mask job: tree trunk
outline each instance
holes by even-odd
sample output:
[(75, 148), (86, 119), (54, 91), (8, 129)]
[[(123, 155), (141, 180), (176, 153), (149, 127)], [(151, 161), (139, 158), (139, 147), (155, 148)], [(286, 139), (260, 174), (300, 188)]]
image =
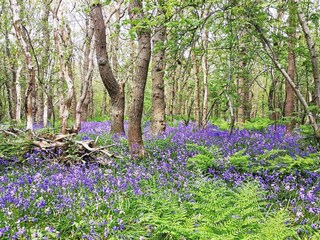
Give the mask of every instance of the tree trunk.
[[(5, 67), (4, 73), (5, 71), (6, 80), (5, 85), (7, 89), (8, 104), (9, 110), (10, 119), (13, 120), (16, 118), (15, 113), (16, 101), (17, 103), (15, 87), (16, 77), (16, 69), (15, 64), (10, 60), (12, 59), (10, 49), (9, 47), (10, 43), (7, 29), (5, 32), (5, 48), (6, 56), (7, 57), (3, 58), (4, 66), (10, 66), (11, 70), (11, 77), (10, 77), (7, 69)], [(12, 76), (11, 87), (10, 85), (10, 80)], [(9, 60), (7, 62), (6, 58), (7, 59)]]
[(47, 94), (44, 94), (44, 98), (43, 113), (43, 126), (46, 127), (48, 126), (48, 117), (49, 117), (48, 115), (49, 111), (48, 102), (48, 98)]
[(246, 30), (242, 30), (239, 35), (241, 41), (239, 45), (240, 50), (239, 55), (240, 60), (238, 64), (239, 70), (237, 82), (238, 88), (239, 103), (238, 108), (237, 120), (239, 124), (239, 126), (241, 126), (248, 120), (250, 120), (251, 107), (250, 100), (250, 91), (251, 85), (249, 81), (246, 66), (247, 68), (246, 52), (247, 50), (245, 40), (247, 34)]
[(320, 136), (319, 129), (317, 124), (316, 119), (312, 112), (309, 109), (309, 108), (308, 104), (298, 88), (285, 70), (281, 65), (277, 59), (269, 42), (264, 36), (262, 31), (257, 23), (253, 22), (251, 22), (252, 24), (255, 28), (258, 33), (266, 53), (281, 73), (285, 79), (291, 86), (302, 105), (306, 113), (313, 128), (315, 137), (317, 140), (319, 144), (320, 142)]
[(106, 115), (107, 113), (107, 96), (108, 98), (107, 94), (107, 90), (105, 88), (103, 92), (102, 105), (102, 115)]
[[(164, 85), (165, 63), (165, 50), (164, 45), (166, 38), (166, 26), (160, 25), (155, 28), (155, 32), (153, 38), (153, 50), (154, 48), (152, 75), (152, 122), (151, 129), (153, 134), (157, 135), (165, 131), (166, 126), (165, 111), (165, 94)], [(158, 9), (158, 16), (165, 13), (163, 10)]]
[[(294, 81), (295, 73), (295, 55), (294, 53), (296, 33), (296, 20), (295, 16), (296, 16), (295, 6), (293, 6), (292, 2), (289, 2), (289, 28), (288, 37), (289, 35), (288, 44), (288, 74), (290, 77), (292, 81)], [(294, 108), (294, 91), (288, 81), (286, 81), (286, 95), (284, 111), (284, 116), (289, 119), (287, 119), (288, 121), (286, 124), (286, 128), (287, 132), (291, 133), (292, 132), (294, 128), (295, 122), (292, 118), (293, 118)]]
[[(207, 58), (208, 44), (208, 40), (209, 34), (208, 30), (204, 27), (204, 28), (202, 31), (203, 50), (202, 61), (203, 81), (203, 98), (202, 117), (202, 127), (205, 128), (206, 128), (207, 124), (208, 104), (208, 91), (209, 93), (208, 84), (208, 65)], [(208, 16), (208, 9), (205, 9), (205, 10), (203, 18), (206, 19)]]
[[(141, 127), (141, 123), (143, 108), (145, 86), (147, 81), (148, 69), (151, 56), (151, 40), (150, 32), (146, 29), (142, 28), (137, 30), (138, 40), (138, 56), (136, 68), (136, 72), (134, 80), (132, 83), (132, 88), (130, 108), (129, 117), (128, 138), (131, 156), (132, 157), (144, 157), (144, 148), (143, 144)], [(142, 1), (136, 0), (132, 0), (129, 6), (129, 13), (130, 19), (133, 23), (142, 21), (144, 14), (142, 8)]]
[[(301, 26), (304, 33), (305, 37), (308, 47), (310, 55), (310, 59), (312, 64), (312, 69), (315, 86), (316, 102), (317, 106), (320, 107), (320, 76), (319, 71), (318, 56), (317, 52), (315, 48), (315, 44), (312, 39), (310, 31), (303, 13), (299, 12), (298, 13), (298, 18)], [(298, 1), (297, 0), (293, 0), (296, 5)], [(296, 7), (298, 10), (297, 5)]]
[(35, 71), (31, 54), (30, 53), (28, 45), (23, 36), (21, 30), (21, 23), (20, 25), (21, 20), (19, 16), (20, 12), (20, 9), (18, 4), (16, 0), (11, 0), (11, 4), (13, 12), (13, 19), (15, 32), (21, 48), (25, 57), (27, 67), (28, 71), (28, 78), (27, 87), (25, 93), (25, 105), (26, 125), (26, 129), (31, 130), (33, 130), (33, 120), (32, 97), (35, 91)]
[(40, 99), (38, 107), (38, 122), (47, 128), (48, 122), (48, 94), (47, 89), (52, 87), (48, 85), (52, 84), (48, 81), (51, 77), (49, 72), (50, 68), (50, 49), (51, 43), (49, 24), (49, 18), (51, 10), (50, 5), (52, 1), (50, 0), (43, 0), (42, 3), (42, 9), (44, 13), (41, 24), (42, 24), (42, 36), (40, 44), (43, 46), (43, 50), (40, 54), (40, 69), (38, 69), (39, 83), (39, 93)]
[(90, 20), (89, 18), (86, 20), (87, 24), (87, 36), (85, 40), (84, 56), (83, 73), (82, 85), (81, 94), (76, 105), (76, 110), (75, 125), (73, 126), (74, 130), (72, 131), (76, 132), (80, 131), (81, 127), (81, 119), (83, 107), (84, 102), (87, 97), (90, 81), (92, 81), (93, 69), (93, 62), (94, 44), (93, 37), (94, 29), (92, 25), (92, 28), (90, 24)]
[(16, 95), (16, 99), (15, 114), (16, 120), (18, 124), (21, 124), (21, 105), (22, 101), (21, 96), (21, 86), (19, 81), (21, 74), (22, 68), (20, 65), (17, 69), (16, 74), (15, 89)]
[(173, 122), (174, 116), (174, 106), (176, 95), (175, 86), (176, 81), (176, 77), (175, 74), (172, 78), (170, 86), (171, 87), (170, 96), (170, 113), (169, 111), (170, 117), (170, 121)]
[(192, 52), (192, 56), (193, 72), (194, 79), (195, 83), (194, 94), (194, 113), (196, 125), (199, 130), (200, 126), (200, 89), (199, 70), (196, 56), (194, 52)]
[[(60, 6), (62, 0), (59, 1), (54, 11), (53, 26), (54, 24), (54, 35), (55, 43), (57, 51), (59, 57), (60, 67), (60, 75), (61, 79), (64, 79), (67, 85), (68, 93), (65, 99), (62, 95), (61, 102), (62, 105), (60, 109), (61, 127), (61, 134), (67, 134), (68, 125), (69, 111), (71, 106), (72, 98), (73, 100), (74, 88), (73, 81), (69, 74), (68, 64), (65, 60), (64, 51), (62, 50), (61, 41), (66, 49), (69, 43), (69, 32), (66, 26), (63, 26), (61, 32), (59, 32), (58, 27), (58, 21), (59, 23), (58, 14)], [(60, 38), (61, 35), (61, 40)]]
[[(9, 112), (10, 120), (13, 120), (14, 118), (14, 107), (12, 103), (13, 103), (12, 98), (12, 94), (11, 96), (12, 91), (11, 90), (11, 86), (9, 81), (11, 80), (8, 73), (7, 69), (4, 69), (5, 73), (5, 78), (6, 78), (5, 82), (5, 86), (7, 95), (8, 108)], [(5, 58), (3, 58), (3, 65), (6, 66)]]
[(110, 101), (111, 105), (111, 132), (117, 134), (124, 134), (124, 106), (125, 108), (124, 100), (124, 89), (119, 85), (114, 76), (112, 71), (107, 52), (106, 39), (106, 28), (103, 17), (102, 11), (100, 3), (92, 5), (90, 15), (93, 21), (95, 35), (96, 53), (99, 70), (103, 83), (107, 90), (111, 99)]

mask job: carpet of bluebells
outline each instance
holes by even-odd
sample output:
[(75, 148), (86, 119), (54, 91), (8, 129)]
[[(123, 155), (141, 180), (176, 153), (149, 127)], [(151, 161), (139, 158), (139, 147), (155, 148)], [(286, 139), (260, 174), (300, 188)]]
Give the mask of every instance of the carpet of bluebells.
[[(51, 161), (61, 155), (59, 151), (50, 154), (40, 151), (31, 152), (24, 157), (28, 160), (21, 164), (0, 158), (0, 239), (112, 239), (113, 235), (117, 239), (127, 239), (125, 233), (142, 221), (137, 213), (131, 223), (126, 216), (128, 209), (132, 209), (130, 199), (148, 196), (156, 188), (167, 194), (175, 194), (184, 201), (193, 200), (189, 190), (193, 187), (195, 175), (200, 173), (189, 167), (189, 159), (200, 159), (200, 155), (209, 162), (201, 171), (202, 181), (215, 182), (222, 182), (231, 189), (254, 181), (264, 193), (265, 211), (286, 209), (289, 213), (290, 226), (295, 229), (297, 239), (318, 239), (320, 228), (320, 183), (319, 156), (316, 148), (311, 145), (297, 132), (292, 135), (286, 134), (284, 127), (280, 126), (276, 129), (272, 126), (261, 131), (243, 130), (235, 130), (231, 135), (227, 132), (210, 125), (205, 129), (197, 130), (193, 124), (172, 127), (168, 126), (165, 133), (156, 137), (151, 135), (149, 123), (144, 124), (144, 140), (148, 155), (144, 160), (134, 161), (128, 159), (128, 149), (126, 137), (107, 137), (110, 129), (110, 122), (89, 122), (83, 124), (79, 137), (83, 139), (95, 139), (98, 135), (102, 145), (112, 142), (117, 144), (108, 150), (125, 157), (117, 159), (109, 158), (107, 167), (88, 163), (71, 166), (67, 166)], [(141, 233), (140, 239), (147, 239), (146, 233)], [(152, 233), (152, 226), (144, 231)]]

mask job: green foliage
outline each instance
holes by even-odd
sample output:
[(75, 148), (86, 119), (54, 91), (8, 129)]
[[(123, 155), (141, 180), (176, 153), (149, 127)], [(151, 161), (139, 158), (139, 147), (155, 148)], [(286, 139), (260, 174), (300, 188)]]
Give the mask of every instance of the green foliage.
[(246, 150), (242, 150), (238, 152), (231, 156), (230, 156), (229, 160), (230, 164), (240, 171), (242, 172), (246, 171), (249, 171), (250, 157), (249, 155), (243, 155), (245, 151)]
[(222, 119), (219, 118), (214, 120), (213, 119), (212, 124), (219, 127), (219, 129), (224, 130), (229, 130), (230, 126), (229, 127), (229, 123)]
[[(296, 234), (293, 228), (290, 228), (290, 225), (286, 225), (284, 224), (289, 218), (289, 213), (284, 210), (280, 210), (275, 212), (270, 213), (267, 220), (263, 226), (262, 226), (260, 235), (261, 239), (292, 239), (290, 238), (296, 235)], [(275, 226), (277, 226), (277, 229), (275, 229)]]
[(320, 162), (318, 154), (311, 154), (306, 157), (293, 157), (287, 154), (282, 150), (277, 150), (265, 151), (262, 155), (254, 156), (244, 155), (245, 149), (237, 152), (233, 155), (229, 157), (229, 164), (235, 167), (235, 169), (241, 172), (245, 172), (270, 171), (276, 171), (284, 173), (288, 173), (296, 171), (317, 171)]
[(103, 116), (95, 116), (91, 119), (89, 119), (89, 121), (98, 122), (102, 122), (109, 121), (110, 120), (110, 116), (109, 115), (105, 115)]
[(273, 123), (269, 118), (255, 118), (248, 121), (243, 124), (243, 128), (249, 130), (262, 130), (266, 128)]
[(0, 158), (8, 159), (17, 158), (20, 160), (24, 160), (24, 158), (25, 154), (31, 150), (31, 137), (27, 135), (32, 134), (29, 132), (25, 132), (25, 133), (14, 136), (10, 134), (6, 134), (5, 132), (1, 133), (0, 131), (0, 142), (1, 140), (0, 149)]
[(187, 166), (190, 169), (194, 168), (199, 169), (202, 171), (207, 171), (208, 169), (208, 168), (212, 167), (213, 163), (213, 161), (210, 157), (200, 154), (188, 159)]
[[(209, 235), (211, 239), (269, 239), (268, 235), (264, 237), (260, 232), (265, 232), (270, 225), (279, 226), (276, 231), (280, 238), (273, 238), (276, 239), (283, 239), (287, 236), (291, 236), (295, 235), (294, 231), (288, 229), (284, 223), (288, 218), (278, 215), (274, 216), (270, 215), (265, 215), (261, 210), (264, 204), (261, 200), (263, 196), (263, 193), (259, 191), (259, 187), (252, 182), (232, 191), (228, 188), (220, 192), (224, 187), (218, 187), (219, 190), (212, 190), (218, 188), (213, 184), (209, 185), (205, 184), (195, 193), (196, 197), (199, 197), (198, 201), (195, 201), (194, 210), (201, 208), (201, 215), (199, 221), (203, 223), (203, 229), (205, 233)], [(196, 203), (201, 202), (202, 207)], [(204, 209), (203, 208), (204, 206), (208, 206)]]
[(116, 203), (116, 205), (121, 212), (125, 222), (133, 223), (134, 224), (125, 230), (124, 235), (129, 238), (146, 237), (146, 239), (257, 239), (270, 239), (269, 236), (274, 236), (274, 239), (283, 239), (287, 237), (295, 236), (295, 232), (284, 224), (288, 220), (288, 216), (286, 212), (268, 214), (261, 211), (264, 206), (264, 202), (262, 200), (263, 194), (257, 185), (251, 183), (234, 190), (228, 188), (223, 184), (219, 182), (203, 181), (199, 179), (194, 179), (194, 185), (190, 190), (191, 200), (181, 198), (179, 195), (165, 189), (156, 189), (148, 195), (144, 195), (139, 197), (131, 196), (130, 200), (123, 204)]
[[(80, 239), (94, 230), (96, 238), (119, 239), (173, 239), (267, 239), (282, 239), (295, 236), (294, 229), (284, 223), (289, 220), (286, 211), (268, 213), (262, 210), (265, 209), (264, 194), (256, 183), (249, 183), (235, 189), (230, 188), (221, 182), (210, 181), (199, 176), (189, 179), (188, 188), (182, 188), (178, 192), (168, 187), (158, 187), (156, 175), (143, 181), (138, 185), (145, 194), (135, 194), (130, 187), (124, 192), (110, 195), (108, 201), (104, 201), (104, 191), (91, 191), (86, 184), (77, 187), (76, 191), (68, 188), (52, 189), (51, 194), (44, 193), (38, 195), (30, 204), (27, 215), (38, 218), (36, 228), (32, 221), (18, 221), (27, 212), (21, 212), (14, 206), (7, 206), (11, 212), (10, 218), (2, 219), (2, 212), (0, 212), (0, 222), (4, 224), (26, 229), (30, 235), (37, 233), (37, 240), (45, 236), (51, 239)], [(76, 201), (71, 203), (69, 209), (56, 210), (56, 193), (60, 196), (73, 196)], [(35, 182), (24, 187), (23, 194), (27, 195), (32, 193)], [(104, 189), (104, 182), (95, 182), (97, 189)], [(15, 179), (15, 174), (8, 173), (6, 178)], [(44, 200), (46, 207), (36, 208)], [(123, 229), (116, 232), (117, 227)], [(111, 235), (104, 235), (107, 231)], [(108, 202), (112, 202), (111, 207)], [(16, 231), (15, 227), (11, 230)]]
[(209, 168), (216, 168), (220, 165), (219, 161), (221, 160), (222, 156), (220, 149), (215, 146), (211, 146), (208, 148), (204, 146), (195, 144), (187, 144), (187, 149), (190, 151), (194, 151), (198, 153), (200, 153), (193, 157), (188, 159), (187, 163), (187, 167), (190, 169), (197, 169), (201, 171), (202, 172), (207, 172)]

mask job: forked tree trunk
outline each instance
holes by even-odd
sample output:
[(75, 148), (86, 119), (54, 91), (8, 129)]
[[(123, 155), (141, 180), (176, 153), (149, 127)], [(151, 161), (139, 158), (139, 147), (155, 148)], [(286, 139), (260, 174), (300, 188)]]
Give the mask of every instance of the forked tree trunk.
[[(289, 3), (289, 30), (288, 37), (289, 35), (288, 44), (288, 74), (290, 77), (292, 81), (294, 81), (295, 71), (295, 54), (294, 54), (296, 31), (296, 17), (295, 5), (294, 7), (291, 1)], [(294, 108), (294, 91), (288, 81), (286, 81), (286, 96), (284, 110), (284, 115), (288, 118), (288, 122), (286, 124), (286, 128), (287, 132), (291, 133), (292, 132), (294, 128), (295, 122), (293, 118)]]
[(28, 76), (27, 87), (25, 93), (25, 105), (26, 125), (26, 129), (31, 130), (33, 130), (33, 121), (32, 96), (35, 91), (35, 71), (31, 54), (30, 53), (28, 45), (24, 38), (22, 33), (21, 30), (21, 23), (20, 25), (21, 20), (19, 16), (20, 12), (20, 8), (18, 4), (17, 0), (11, 0), (11, 3), (13, 15), (13, 19), (15, 32), (21, 48), (25, 57), (27, 67), (28, 71)]
[[(165, 61), (165, 50), (164, 45), (166, 38), (166, 27), (162, 25), (155, 27), (155, 32), (153, 38), (153, 49), (154, 53), (153, 57), (152, 80), (152, 123), (151, 128), (152, 132), (156, 135), (161, 133), (165, 131), (166, 126), (165, 111), (165, 91), (164, 87)], [(158, 9), (158, 15), (164, 14), (163, 10)]]
[[(151, 38), (149, 30), (142, 28), (137, 30), (138, 42), (138, 56), (136, 68), (136, 72), (135, 77), (132, 83), (132, 88), (130, 108), (129, 117), (128, 138), (131, 157), (143, 157), (145, 153), (143, 144), (141, 127), (141, 123), (143, 108), (145, 86), (147, 81), (148, 69), (151, 56)], [(138, 0), (132, 0), (129, 6), (129, 13), (130, 19), (133, 23), (142, 21), (144, 15), (142, 7), (142, 1)]]
[(106, 32), (106, 28), (103, 17), (101, 6), (101, 4), (92, 4), (90, 15), (93, 21), (94, 27), (96, 50), (96, 54), (100, 75), (104, 85), (108, 92), (111, 99), (110, 101), (111, 107), (111, 132), (117, 134), (124, 134), (124, 106), (125, 108), (124, 90), (118, 83), (115, 78), (109, 62), (109, 58), (107, 53)]

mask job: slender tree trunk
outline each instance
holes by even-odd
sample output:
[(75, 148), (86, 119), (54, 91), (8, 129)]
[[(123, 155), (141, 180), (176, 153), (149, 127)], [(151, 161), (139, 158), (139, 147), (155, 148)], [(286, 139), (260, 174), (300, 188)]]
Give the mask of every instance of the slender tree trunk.
[(43, 114), (43, 126), (46, 127), (48, 126), (48, 116), (49, 118), (48, 114), (49, 110), (48, 112), (49, 109), (48, 104), (48, 98), (47, 94), (44, 94), (44, 99)]
[(80, 131), (81, 127), (81, 119), (82, 115), (83, 105), (84, 102), (87, 97), (90, 81), (92, 81), (93, 67), (93, 63), (94, 43), (93, 38), (94, 28), (90, 26), (90, 20), (88, 17), (87, 22), (87, 36), (85, 40), (84, 57), (83, 75), (82, 84), (81, 94), (76, 105), (76, 115), (74, 128), (74, 132), (76, 132)]
[(102, 13), (101, 5), (99, 3), (92, 5), (90, 15), (93, 20), (94, 26), (95, 37), (96, 51), (97, 60), (99, 68), (100, 75), (105, 86), (108, 92), (111, 99), (110, 101), (111, 105), (111, 132), (118, 134), (124, 134), (124, 100), (124, 89), (119, 85), (114, 76), (112, 71), (107, 52), (106, 39), (106, 29)]
[[(302, 12), (298, 12), (298, 18), (301, 26), (304, 33), (305, 37), (308, 47), (310, 55), (310, 59), (312, 64), (312, 69), (315, 86), (316, 103), (319, 108), (320, 106), (320, 76), (319, 71), (318, 56), (317, 51), (315, 47), (315, 44), (312, 39), (310, 31), (303, 13)], [(293, 0), (293, 1), (297, 6), (298, 1), (299, 0)], [(297, 7), (296, 5), (296, 9), (298, 9)]]
[[(54, 117), (54, 114), (53, 109), (54, 111), (53, 102), (52, 83), (52, 79), (51, 75), (53, 66), (53, 62), (50, 62), (48, 65), (48, 70), (45, 75), (44, 79), (46, 79), (46, 82), (44, 86), (45, 87), (44, 90), (45, 93), (44, 98), (44, 110), (43, 123), (44, 127), (47, 127), (50, 119)], [(52, 121), (53, 123), (54, 126), (54, 121)]]
[[(17, 71), (18, 71), (12, 63), (11, 67), (14, 68), (11, 71), (12, 80), (11, 87), (11, 94), (13, 102), (13, 118), (18, 121), (16, 114), (17, 109), (17, 103), (18, 99), (17, 94), (17, 87), (16, 89), (17, 81), (19, 80), (17, 76)], [(20, 117), (20, 122), (18, 123), (21, 123), (21, 119)], [(20, 93), (20, 98), (21, 96), (21, 92)], [(21, 89), (19, 90), (21, 91)], [(21, 70), (20, 71), (21, 73)], [(20, 110), (21, 112), (21, 109)]]
[[(76, 90), (74, 86), (73, 89), (73, 94), (71, 104), (70, 110), (71, 109), (72, 120), (74, 121), (76, 120), (77, 110), (77, 101), (78, 103), (77, 99)], [(69, 74), (73, 82), (73, 86), (74, 84), (74, 78), (73, 69), (72, 71), (73, 67), (72, 64), (68, 64), (69, 66), (68, 65), (69, 73)]]
[[(154, 54), (152, 60), (153, 60), (152, 77), (152, 123), (151, 127), (153, 134), (157, 135), (165, 131), (166, 126), (165, 111), (165, 94), (164, 85), (165, 63), (165, 50), (164, 45), (166, 38), (166, 27), (162, 25), (155, 27), (155, 32), (153, 38), (153, 42)], [(164, 11), (158, 9), (158, 15), (164, 14)]]
[(232, 69), (233, 65), (232, 58), (232, 46), (230, 46), (228, 64), (228, 73), (227, 88), (225, 92), (225, 94), (227, 101), (230, 113), (230, 127), (229, 132), (230, 136), (233, 132), (233, 130), (235, 123), (235, 118), (234, 107), (232, 99), (231, 99), (229, 94), (231, 82), (232, 82)]
[[(113, 73), (116, 79), (119, 79), (118, 58), (120, 43), (119, 39), (120, 31), (120, 30), (117, 26), (114, 31), (113, 43), (112, 45), (113, 49), (112, 56), (112, 63)], [(122, 106), (122, 110), (119, 114), (119, 118), (123, 121), (125, 112), (125, 81), (122, 81), (118, 80), (119, 90), (118, 94), (121, 102), (120, 105)], [(118, 24), (120, 24), (120, 5), (119, 3), (116, 10), (115, 8), (115, 12), (116, 22)]]
[(192, 52), (192, 56), (193, 72), (194, 79), (195, 83), (194, 94), (194, 112), (196, 125), (199, 130), (200, 127), (200, 123), (201, 125), (200, 118), (200, 87), (199, 70), (196, 56), (194, 52)]
[[(208, 64), (207, 60), (208, 42), (209, 33), (208, 30), (205, 28), (204, 28), (202, 33), (203, 47), (202, 63), (203, 81), (203, 99), (202, 118), (202, 127), (205, 128), (206, 128), (207, 124), (207, 120), (208, 108), (208, 91), (209, 93), (208, 84)], [(208, 9), (206, 9), (204, 14), (204, 18), (207, 18), (208, 16)]]
[[(242, 126), (245, 121), (245, 108), (244, 104), (245, 104), (244, 100), (245, 96), (245, 79), (243, 76), (239, 76), (237, 80), (238, 94), (239, 99), (238, 101), (239, 105), (237, 110), (237, 121), (239, 124), (239, 126)], [(244, 62), (240, 60), (239, 65), (239, 69), (242, 69), (239, 71), (243, 71), (244, 66)]]
[[(90, 79), (87, 91), (86, 96), (83, 102), (81, 112), (81, 122), (83, 122), (87, 121), (90, 115), (89, 106), (91, 102), (92, 104), (93, 99), (92, 98), (92, 79)], [(107, 94), (106, 90), (104, 88), (105, 94)]]
[(102, 115), (106, 115), (107, 113), (107, 100), (108, 94), (107, 96), (107, 91), (105, 88), (103, 92), (102, 105)]
[(171, 81), (170, 88), (171, 86), (170, 97), (170, 113), (169, 111), (170, 117), (170, 121), (173, 122), (174, 112), (174, 104), (176, 96), (175, 85), (176, 80), (176, 76), (173, 76)]
[(40, 54), (40, 68), (38, 69), (39, 83), (39, 92), (40, 100), (38, 106), (38, 122), (47, 128), (48, 122), (48, 94), (47, 89), (51, 86), (47, 86), (51, 83), (47, 80), (51, 78), (49, 73), (50, 65), (50, 50), (51, 42), (49, 24), (49, 17), (51, 9), (50, 6), (52, 0), (45, 0), (41, 2), (44, 13), (41, 24), (42, 26), (42, 36), (40, 44), (43, 46), (44, 50)]
[[(150, 32), (146, 29), (137, 29), (138, 41), (138, 56), (136, 68), (136, 72), (134, 80), (132, 84), (131, 102), (130, 107), (129, 117), (128, 138), (131, 155), (133, 157), (137, 156), (140, 157), (144, 157), (144, 149), (142, 137), (141, 124), (143, 108), (144, 96), (146, 81), (147, 81), (148, 69), (151, 56), (151, 39)], [(129, 12), (130, 20), (133, 22), (141, 21), (143, 19), (144, 15), (142, 8), (142, 1), (138, 0), (132, 0), (129, 6)]]
[(242, 126), (246, 121), (250, 119), (250, 114), (251, 110), (250, 105), (250, 88), (251, 88), (247, 74), (246, 65), (247, 67), (246, 53), (247, 49), (244, 40), (247, 34), (245, 29), (240, 32), (240, 47), (239, 45), (240, 50), (239, 55), (240, 53), (240, 60), (238, 64), (239, 70), (237, 82), (238, 87), (239, 99), (238, 114), (238, 118), (237, 120), (239, 124), (239, 126)]
[(21, 86), (19, 80), (21, 75), (22, 67), (23, 66), (19, 66), (17, 69), (16, 74), (16, 78), (15, 85), (16, 99), (15, 114), (16, 120), (18, 124), (21, 124), (21, 106), (22, 102), (21, 95)]
[(299, 100), (303, 106), (304, 110), (306, 113), (313, 128), (315, 137), (317, 140), (319, 144), (320, 142), (320, 137), (319, 128), (317, 124), (316, 119), (312, 112), (309, 109), (308, 103), (306, 101), (304, 97), (301, 93), (299, 89), (282, 66), (277, 59), (269, 42), (264, 36), (262, 31), (257, 23), (253, 22), (251, 22), (252, 24), (255, 28), (258, 33), (266, 53), (281, 73), (287, 82), (290, 84)]
[(30, 53), (28, 45), (23, 36), (21, 30), (21, 23), (20, 25), (21, 20), (19, 16), (20, 10), (19, 6), (16, 0), (11, 0), (11, 4), (13, 13), (13, 19), (16, 36), (18, 40), (24, 54), (28, 71), (28, 78), (27, 87), (25, 93), (25, 105), (26, 125), (26, 129), (31, 130), (33, 130), (33, 112), (32, 97), (34, 93), (35, 89), (35, 71), (33, 63), (31, 54)]
[[(4, 69), (5, 73), (6, 80), (5, 81), (5, 85), (7, 96), (8, 108), (9, 112), (10, 120), (13, 120), (14, 118), (14, 110), (13, 112), (14, 107), (12, 106), (13, 104), (11, 92), (11, 87), (10, 82), (11, 78), (9, 76), (7, 69)], [(3, 60), (3, 65), (6, 66), (5, 60), (3, 58), (4, 62)]]
[(59, 57), (60, 67), (60, 75), (61, 79), (64, 79), (67, 85), (68, 93), (65, 99), (62, 95), (61, 100), (60, 116), (61, 120), (61, 133), (66, 134), (68, 130), (68, 124), (69, 112), (74, 92), (74, 87), (72, 78), (70, 76), (68, 64), (65, 60), (64, 52), (61, 46), (61, 41), (64, 45), (65, 48), (69, 43), (69, 36), (67, 27), (63, 25), (61, 33), (58, 28), (59, 17), (58, 19), (58, 14), (60, 6), (62, 0), (59, 1), (54, 11), (54, 17), (53, 21), (54, 29), (54, 35), (55, 43), (57, 51)]
[[(295, 75), (295, 55), (294, 53), (296, 33), (296, 20), (295, 15), (296, 17), (295, 5), (294, 7), (291, 1), (289, 4), (289, 30), (288, 37), (289, 35), (288, 44), (288, 74), (290, 77), (292, 81), (294, 81)], [(284, 111), (285, 115), (289, 122), (286, 124), (286, 128), (287, 132), (291, 133), (294, 129), (295, 121), (293, 120), (294, 106), (295, 99), (294, 98), (294, 91), (288, 81), (286, 81), (286, 95)]]
[[(9, 46), (10, 44), (8, 33), (7, 29), (5, 32), (5, 46), (6, 58), (3, 58), (3, 62), (5, 67), (6, 65), (11, 67), (11, 77), (10, 77), (7, 69), (4, 70), (6, 78), (5, 85), (7, 90), (7, 94), (9, 111), (10, 119), (13, 120), (15, 119), (15, 114), (16, 100), (17, 102), (15, 89), (16, 75), (16, 68), (14, 63), (12, 63), (11, 58), (11, 54)], [(12, 79), (11, 84), (10, 86), (10, 79)]]

